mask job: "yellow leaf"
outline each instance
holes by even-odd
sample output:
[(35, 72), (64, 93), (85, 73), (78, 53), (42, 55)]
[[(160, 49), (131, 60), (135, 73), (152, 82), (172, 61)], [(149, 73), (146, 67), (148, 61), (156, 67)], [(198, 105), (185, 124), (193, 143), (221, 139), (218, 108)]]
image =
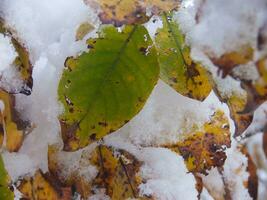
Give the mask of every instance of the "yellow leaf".
[(81, 40), (90, 32), (94, 29), (94, 26), (87, 22), (85, 22), (81, 24), (78, 28), (76, 32), (76, 40)]
[(30, 126), (29, 122), (22, 120), (18, 112), (15, 108), (15, 97), (12, 95), (7, 93), (7, 92), (0, 90), (0, 100), (3, 102), (4, 108), (1, 113), (2, 119), (1, 123), (2, 123), (3, 130), (5, 134), (5, 142), (5, 148), (10, 152), (18, 151), (22, 144), (23, 139), (25, 134), (29, 132)]
[(35, 173), (34, 177), (27, 177), (22, 180), (18, 187), (18, 190), (23, 194), (23, 198), (26, 198), (32, 200), (70, 200), (71, 198), (69, 190), (63, 189), (58, 185), (57, 184), (55, 180), (52, 181), (48, 180), (48, 175), (43, 174), (40, 170)]
[[(71, 186), (76, 188), (77, 192), (81, 194), (83, 198), (87, 198), (94, 194), (96, 190), (104, 191), (109, 196), (111, 200), (122, 200), (134, 198), (141, 199), (147, 199), (147, 197), (139, 197), (138, 192), (138, 186), (142, 181), (138, 174), (141, 163), (134, 156), (127, 152), (123, 150), (116, 150), (106, 146), (101, 145), (96, 147), (90, 156), (83, 154), (87, 158), (81, 162), (95, 167), (99, 171), (94, 179), (90, 181), (85, 178), (78, 175), (74, 172), (67, 178), (62, 182), (66, 185)], [(49, 169), (52, 174), (61, 176), (61, 166), (58, 161), (59, 158), (57, 154), (57, 149), (49, 147), (50, 150), (48, 155), (49, 165)]]
[(162, 16), (163, 24), (163, 28), (158, 29), (155, 39), (155, 44), (159, 54), (158, 59), (160, 67), (160, 78), (182, 95), (195, 99), (202, 101), (209, 95), (212, 89), (213, 83), (210, 76), (209, 72), (200, 64), (193, 61), (190, 56), (190, 50), (188, 46), (186, 46), (184, 36), (181, 32), (177, 22), (174, 21), (172, 14), (168, 14), (164, 13)]
[(222, 56), (218, 58), (210, 56), (214, 64), (218, 66), (220, 70), (222, 70), (223, 74), (223, 78), (224, 77), (230, 73), (234, 67), (238, 66), (239, 65), (249, 63), (247, 62), (252, 61), (254, 55), (254, 51), (251, 47), (246, 45), (238, 50), (223, 54)]
[(227, 118), (222, 111), (219, 110), (215, 112), (210, 121), (205, 123), (203, 127), (203, 131), (197, 131), (188, 135), (185, 139), (173, 145), (167, 145), (166, 147), (182, 155), (186, 163), (187, 167), (190, 172), (197, 172), (205, 174), (213, 167), (218, 167), (223, 166), (224, 162), (226, 158), (225, 149), (230, 147), (231, 143), (229, 127), (229, 123)]
[[(0, 17), (0, 33), (1, 33), (11, 38), (11, 41), (18, 55), (14, 61), (14, 65), (17, 69), (20, 75), (20, 77), (24, 84), (21, 88), (12, 88), (12, 93), (22, 93), (26, 95), (30, 95), (33, 84), (32, 73), (32, 67), (27, 49), (25, 47), (17, 38), (13, 37), (12, 32), (8, 29), (5, 26), (4, 20)], [(1, 60), (0, 63), (1, 65)]]
[(116, 26), (121, 26), (125, 24), (131, 24), (142, 23), (147, 22), (149, 18), (146, 14), (146, 8), (151, 8), (152, 14), (158, 14), (163, 11), (169, 11), (175, 9), (179, 6), (179, 0), (146, 0), (142, 1), (136, 0), (98, 0), (98, 2), (102, 10), (100, 14), (100, 18), (103, 23), (108, 24), (113, 24)]

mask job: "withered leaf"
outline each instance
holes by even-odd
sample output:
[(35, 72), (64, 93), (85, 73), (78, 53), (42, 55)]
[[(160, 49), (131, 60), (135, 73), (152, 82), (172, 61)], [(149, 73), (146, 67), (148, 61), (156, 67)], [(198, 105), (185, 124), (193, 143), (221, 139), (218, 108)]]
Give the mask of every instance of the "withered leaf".
[[(98, 191), (104, 191), (109, 196), (111, 200), (124, 200), (129, 198), (146, 199), (146, 197), (139, 197), (138, 192), (138, 186), (142, 181), (138, 174), (141, 162), (137, 160), (134, 156), (127, 152), (123, 150), (116, 150), (106, 146), (100, 145), (95, 148), (88, 159), (89, 163), (94, 166), (95, 166), (98, 171), (96, 177), (92, 180), (86, 180), (86, 178), (78, 176), (77, 174), (73, 174), (65, 180), (64, 184), (69, 186), (76, 187), (77, 192), (81, 194), (83, 198), (87, 198), (93, 195)], [(57, 175), (61, 173), (60, 165), (57, 165), (57, 158), (55, 155), (55, 150), (51, 149), (49, 153), (49, 169), (52, 174), (57, 174)]]
[(241, 152), (247, 157), (248, 161), (247, 171), (249, 175), (247, 182), (244, 183), (246, 187), (248, 190), (249, 194), (253, 200), (257, 200), (258, 192), (258, 181), (257, 168), (250, 155), (246, 147), (244, 145), (241, 149)]
[(90, 32), (94, 29), (94, 26), (87, 22), (85, 22), (81, 24), (80, 25), (77, 30), (76, 33), (76, 40), (81, 40)]
[(177, 144), (165, 146), (183, 156), (186, 163), (187, 167), (190, 172), (197, 172), (205, 174), (213, 167), (219, 167), (223, 166), (226, 156), (225, 149), (230, 148), (231, 144), (230, 134), (229, 127), (229, 123), (227, 118), (222, 111), (219, 110), (215, 112), (210, 121), (205, 123), (203, 127), (203, 131), (197, 131), (188, 135), (184, 140), (180, 141)]
[(4, 107), (1, 111), (0, 133), (1, 133), (0, 137), (0, 141), (2, 141), (1, 145), (5, 148), (10, 152), (14, 152), (18, 151), (22, 144), (24, 136), (25, 135), (30, 131), (31, 126), (29, 122), (21, 119), (19, 112), (16, 110), (15, 105), (15, 96), (8, 93), (2, 90), (0, 90), (0, 99), (2, 102)]
[(22, 194), (24, 199), (35, 200), (71, 200), (71, 191), (70, 193), (71, 188), (62, 188), (57, 182), (55, 178), (51, 177), (50, 176), (49, 174), (45, 174), (38, 170), (33, 177), (26, 177), (22, 180), (18, 181), (18, 189)]
[(102, 11), (99, 16), (100, 16), (100, 20), (105, 24), (113, 24), (116, 26), (121, 26), (125, 24), (135, 24), (139, 23), (141, 24), (147, 21), (152, 16), (147, 16), (146, 13), (146, 8), (150, 8), (151, 10), (151, 14), (158, 14), (163, 11), (170, 11), (177, 8), (179, 6), (180, 0), (145, 0), (141, 1), (137, 0), (98, 0), (98, 2), (102, 10)]
[(212, 61), (215, 65), (219, 67), (223, 74), (223, 77), (226, 77), (231, 72), (233, 68), (238, 66), (239, 65), (249, 63), (247, 62), (252, 61), (254, 53), (254, 49), (249, 46), (245, 46), (236, 51), (229, 52), (224, 54), (220, 57), (218, 58), (210, 56)]
[(242, 84), (244, 88), (247, 91), (248, 95), (249, 98), (248, 98), (246, 106), (244, 110), (245, 113), (252, 112), (256, 110), (261, 104), (267, 100), (267, 56), (256, 62), (256, 67), (258, 71), (259, 75), (259, 77), (257, 80), (253, 81), (248, 81), (242, 80)]
[[(30, 95), (31, 93), (32, 88), (33, 84), (32, 73), (32, 63), (31, 65), (29, 54), (27, 50), (23, 44), (19, 42), (19, 39), (14, 37), (12, 33), (12, 31), (7, 28), (6, 28), (4, 20), (0, 17), (0, 33), (4, 34), (6, 37), (10, 37), (13, 45), (18, 55), (14, 61), (14, 63), (13, 63), (20, 75), (20, 79), (23, 81), (23, 85), (19, 88), (13, 88), (8, 92), (13, 93), (21, 93), (26, 95)], [(1, 65), (1, 60), (0, 63)]]
[(180, 31), (178, 23), (173, 20), (172, 14), (168, 14), (164, 12), (162, 16), (163, 24), (163, 28), (158, 29), (155, 39), (155, 44), (158, 51), (159, 52), (158, 59), (160, 67), (160, 78), (176, 90), (179, 94), (195, 99), (203, 101), (210, 93), (212, 89), (213, 84), (209, 73), (201, 64), (193, 61), (190, 56), (190, 49), (185, 43), (184, 35)]

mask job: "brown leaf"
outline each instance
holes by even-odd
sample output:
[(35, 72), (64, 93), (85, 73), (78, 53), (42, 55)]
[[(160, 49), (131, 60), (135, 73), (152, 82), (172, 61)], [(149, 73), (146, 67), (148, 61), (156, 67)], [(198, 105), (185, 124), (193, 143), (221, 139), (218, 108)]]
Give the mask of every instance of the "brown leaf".
[(242, 95), (234, 92), (229, 96), (222, 96), (220, 92), (216, 87), (218, 86), (214, 87), (214, 91), (219, 99), (220, 99), (220, 101), (224, 102), (228, 105), (230, 112), (231, 117), (233, 120), (235, 124), (235, 132), (234, 136), (237, 137), (241, 135), (248, 127), (251, 123), (253, 119), (253, 113), (247, 113), (243, 111), (245, 110), (247, 103), (248, 99), (247, 94)]
[(170, 11), (177, 8), (179, 5), (180, 0), (145, 0), (141, 1), (137, 0), (98, 0), (98, 2), (102, 11), (99, 16), (102, 23), (107, 24), (113, 24), (116, 26), (121, 26), (125, 24), (130, 24), (143, 23), (149, 20), (150, 17), (146, 15), (146, 8), (151, 8), (152, 14), (158, 14), (163, 11)]
[(71, 188), (63, 188), (59, 185), (57, 183), (56, 179), (55, 179), (48, 174), (43, 174), (40, 170), (35, 173), (34, 177), (26, 177), (20, 182), (18, 186), (18, 190), (23, 194), (23, 198), (25, 198), (31, 200), (44, 200), (48, 199), (55, 200), (71, 200), (70, 189)]
[(223, 166), (224, 162), (226, 158), (225, 149), (230, 147), (231, 143), (229, 127), (229, 123), (226, 117), (222, 111), (218, 110), (219, 111), (215, 112), (210, 121), (210, 122), (205, 123), (203, 127), (203, 131), (197, 131), (191, 134), (182, 141), (179, 141), (177, 144), (165, 146), (182, 155), (185, 160), (187, 167), (190, 172), (197, 172), (207, 174), (207, 170), (209, 170), (213, 167), (218, 167)]
[(201, 176), (200, 177), (197, 173), (193, 173), (194, 176), (196, 181), (196, 186), (195, 184), (196, 189), (198, 192), (198, 196), (197, 196), (199, 200), (200, 200), (200, 197), (203, 190), (203, 182)]
[(267, 100), (267, 56), (257, 61), (256, 66), (259, 74), (259, 78), (256, 80), (252, 82), (253, 81), (248, 81), (242, 80), (242, 84), (244, 88), (247, 92), (248, 94), (248, 98), (246, 106), (243, 112), (246, 113), (250, 112), (254, 112), (261, 104)]
[[(75, 187), (78, 193), (80, 193), (83, 198), (87, 198), (94, 194), (98, 191), (103, 191), (113, 200), (124, 200), (128, 198), (135, 198), (144, 199), (147, 197), (138, 197), (138, 186), (141, 182), (141, 179), (138, 175), (139, 170), (141, 163), (133, 156), (127, 152), (123, 150), (116, 150), (106, 146), (101, 145), (97, 146), (90, 156), (87, 153), (88, 159), (81, 161), (89, 166), (88, 167), (93, 165), (97, 168), (98, 172), (97, 176), (91, 181), (85, 178), (80, 176), (74, 172), (65, 180), (61, 179), (64, 185)], [(49, 162), (49, 168), (50, 172), (56, 176), (60, 177), (62, 173), (56, 152), (57, 150), (54, 148), (49, 148), (48, 158)]]
[(241, 149), (241, 152), (247, 157), (248, 161), (247, 171), (249, 174), (249, 175), (248, 179), (246, 183), (244, 183), (246, 187), (248, 190), (249, 194), (253, 200), (257, 200), (258, 192), (258, 183), (257, 168), (252, 159), (246, 147), (244, 145)]
[(218, 58), (210, 56), (211, 59), (213, 63), (214, 64), (219, 67), (223, 74), (223, 77), (226, 77), (232, 70), (235, 67), (242, 64), (245, 64), (252, 60), (253, 58), (254, 51), (252, 50), (254, 49), (249, 46), (245, 46), (242, 48), (240, 48), (240, 50), (227, 53)]

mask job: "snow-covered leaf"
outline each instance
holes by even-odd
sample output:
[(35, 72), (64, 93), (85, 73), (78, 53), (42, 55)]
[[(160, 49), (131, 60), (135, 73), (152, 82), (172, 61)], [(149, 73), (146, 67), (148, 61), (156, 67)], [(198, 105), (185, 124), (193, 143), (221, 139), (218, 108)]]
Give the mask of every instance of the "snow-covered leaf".
[(2, 121), (0, 122), (1, 126), (0, 131), (0, 146), (4, 147), (5, 148), (10, 152), (14, 152), (18, 151), (22, 144), (24, 136), (28, 133), (29, 133), (31, 127), (28, 121), (22, 120), (22, 119), (18, 111), (16, 110), (15, 105), (15, 99), (14, 95), (12, 95), (4, 91), (0, 90), (0, 99), (2, 102), (3, 108), (1, 108), (1, 119)]
[[(23, 81), (23, 85), (18, 88), (9, 88), (9, 92), (14, 93), (22, 93), (26, 95), (30, 95), (31, 93), (32, 88), (33, 84), (32, 73), (32, 66), (30, 61), (29, 54), (27, 50), (24, 45), (20, 43), (18, 39), (14, 37), (13, 36), (11, 31), (5, 27), (4, 21), (0, 18), (0, 33), (4, 34), (6, 37), (10, 37), (11, 39), (12, 44), (14, 47), (17, 54), (17, 56), (13, 64), (16, 68), (20, 75), (20, 79)], [(0, 63), (1, 65), (1, 60)]]
[(218, 58), (211, 58), (211, 59), (215, 65), (219, 67), (219, 68), (223, 73), (223, 77), (231, 73), (232, 69), (242, 64), (246, 64), (247, 63), (253, 59), (253, 52), (254, 54), (253, 48), (252, 48), (249, 46), (244, 46), (244, 47), (237, 51), (230, 52), (225, 54)]
[(229, 107), (230, 111), (231, 117), (234, 121), (235, 125), (235, 132), (234, 136), (236, 137), (241, 135), (248, 127), (251, 123), (253, 119), (253, 113), (243, 113), (244, 110), (247, 104), (247, 97), (242, 95), (233, 93), (230, 97), (221, 100), (224, 102), (226, 102)]
[(121, 26), (125, 24), (130, 24), (143, 23), (147, 21), (150, 17), (146, 15), (146, 9), (149, 8), (151, 9), (151, 14), (157, 14), (163, 11), (169, 11), (177, 8), (179, 5), (180, 0), (146, 0), (142, 1), (136, 0), (98, 0), (99, 3), (102, 10), (100, 14), (100, 20), (105, 24), (113, 24), (116, 26)]
[(209, 170), (213, 167), (219, 167), (223, 166), (226, 156), (225, 150), (231, 146), (231, 143), (229, 127), (229, 123), (223, 111), (219, 110), (215, 112), (210, 121), (205, 123), (203, 127), (203, 131), (197, 131), (188, 135), (185, 139), (173, 145), (167, 145), (166, 147), (174, 151), (183, 156), (186, 163), (187, 167), (190, 172), (197, 172), (207, 174), (207, 170)]
[(32, 200), (36, 199), (37, 200), (44, 200), (48, 199), (55, 200), (69, 200), (71, 199), (71, 195), (70, 188), (63, 188), (59, 185), (55, 179), (51, 177), (47, 174), (42, 173), (39, 169), (33, 177), (26, 177), (22, 180), (19, 181), (18, 190), (22, 193), (23, 197), (24, 198)]
[(76, 40), (81, 40), (90, 32), (94, 29), (94, 26), (87, 22), (85, 22), (81, 24), (80, 25), (77, 30), (76, 33)]
[(116, 28), (109, 26), (104, 28), (100, 34), (98, 39), (92, 39), (88, 40), (89, 53), (85, 52), (76, 58), (70, 57), (65, 62), (66, 68), (63, 73), (58, 89), (59, 99), (64, 104), (65, 112), (59, 117), (63, 139), (65, 144), (64, 150), (75, 150), (101, 138), (110, 133), (118, 129), (126, 123), (141, 110), (158, 79), (159, 72), (159, 68), (156, 55), (156, 51), (146, 30), (143, 26), (126, 26), (120, 33)]
[(194, 62), (190, 57), (190, 50), (188, 46), (186, 46), (184, 36), (181, 32), (177, 23), (173, 19), (172, 14), (168, 14), (164, 13), (162, 16), (163, 23), (163, 27), (158, 30), (155, 38), (155, 42), (157, 49), (159, 53), (158, 57), (160, 68), (160, 78), (176, 90), (176, 91), (185, 96), (202, 101), (207, 97), (212, 89), (212, 82), (209, 74), (201, 64)]
[[(74, 187), (81, 194), (84, 199), (98, 192), (103, 191), (113, 200), (124, 200), (128, 198), (138, 198), (138, 186), (141, 182), (141, 179), (138, 174), (141, 162), (137, 160), (134, 156), (127, 152), (123, 150), (116, 150), (106, 146), (101, 145), (96, 147), (87, 160), (85, 159), (88, 165), (90, 164), (96, 167), (97, 171), (97, 174), (95, 178), (91, 180), (87, 180), (85, 177), (79, 176), (75, 173), (74, 173), (63, 182), (65, 184)], [(55, 149), (50, 148), (49, 154), (49, 168), (52, 174), (60, 174), (62, 170), (58, 161), (59, 157), (57, 157)], [(146, 198), (140, 197), (141, 200)]]

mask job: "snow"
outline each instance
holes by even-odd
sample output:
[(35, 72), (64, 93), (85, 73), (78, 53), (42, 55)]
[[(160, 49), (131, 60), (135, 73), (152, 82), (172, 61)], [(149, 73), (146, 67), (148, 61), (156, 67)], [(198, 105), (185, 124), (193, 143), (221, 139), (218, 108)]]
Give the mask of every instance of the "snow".
[[(47, 162), (47, 155), (48, 145), (57, 144), (62, 149), (62, 142), (60, 134), (60, 126), (56, 117), (62, 112), (62, 107), (57, 100), (57, 88), (66, 57), (76, 55), (86, 49), (85, 40), (90, 37), (95, 37), (99, 24), (96, 11), (84, 4), (82, 0), (48, 0), (44, 1), (28, 0), (0, 0), (0, 14), (28, 49), (33, 67), (33, 90), (30, 96), (16, 95), (16, 108), (22, 113), (24, 118), (29, 119), (35, 126), (33, 132), (26, 136), (22, 148), (16, 153), (3, 152), (3, 159), (8, 172), (13, 181), (24, 175), (31, 175), (40, 167), (45, 173), (48, 169)], [(229, 110), (225, 103), (220, 103), (213, 90), (203, 103), (182, 96), (162, 81), (159, 81), (141, 112), (122, 128), (104, 138), (104, 143), (113, 147), (126, 150), (131, 153), (139, 160), (143, 162), (140, 172), (141, 177), (147, 181), (139, 186), (141, 195), (152, 195), (160, 200), (196, 199), (198, 194), (195, 186), (196, 182), (194, 176), (188, 172), (182, 157), (168, 149), (157, 147), (163, 144), (175, 143), (193, 131), (201, 130), (204, 123), (210, 120), (213, 113), (219, 109), (224, 111), (230, 122), (230, 131), (233, 136), (235, 128), (234, 124), (230, 117)], [(219, 56), (227, 52), (236, 50), (248, 44), (255, 48), (258, 28), (262, 26), (267, 6), (265, 0), (221, 0), (184, 0), (179, 11), (174, 16), (186, 36), (186, 42), (191, 48), (191, 56), (195, 61), (200, 62), (213, 74), (217, 86), (223, 97), (228, 97), (234, 94), (245, 95), (245, 91), (240, 87), (240, 82), (228, 76), (224, 79), (217, 76), (217, 70), (206, 54), (213, 54)], [(233, 200), (244, 199), (250, 199), (247, 191), (242, 183), (249, 177), (246, 171), (247, 158), (240, 153), (235, 142), (233, 141), (231, 149), (227, 150), (227, 158), (224, 168), (223, 177), (230, 186)], [(96, 144), (94, 144), (75, 152), (59, 152), (58, 156), (63, 178), (73, 174), (82, 177), (89, 181), (97, 175), (97, 169), (93, 166), (88, 164), (88, 157)], [(8, 37), (0, 34), (0, 73), (4, 74), (2, 82), (10, 83), (10, 79), (16, 85), (22, 84), (17, 78), (17, 73), (11, 66), (17, 55)], [(201, 200), (210, 199), (215, 195), (223, 198), (224, 192), (223, 180), (217, 169), (213, 168), (207, 176), (202, 176), (205, 188), (201, 194)], [(259, 165), (256, 155), (260, 155), (260, 159), (265, 166), (257, 170), (260, 177), (266, 176), (267, 162), (262, 150), (262, 134), (259, 133), (246, 143), (254, 161)], [(248, 80), (256, 80), (258, 75), (252, 68), (253, 64), (249, 63), (235, 69), (234, 73)], [(81, 41), (76, 41), (76, 31), (79, 25), (88, 21), (96, 28)], [(257, 110), (253, 123), (247, 131), (256, 131), (264, 122), (266, 104)], [(154, 17), (145, 25), (151, 37), (155, 35), (157, 28), (162, 27), (162, 22), (158, 17)], [(104, 194), (95, 194), (89, 200), (108, 199)], [(260, 184), (259, 194), (265, 194), (264, 184)]]
[(212, 92), (203, 103), (183, 96), (179, 94), (165, 83), (160, 80), (154, 89), (146, 104), (140, 113), (136, 116), (126, 125), (111, 135), (111, 137), (120, 138), (124, 138), (132, 143), (136, 145), (149, 146), (155, 146), (174, 143), (180, 140), (192, 131), (201, 130), (203, 124), (208, 121), (214, 112), (219, 109), (223, 110), (228, 116), (229, 111), (226, 105), (220, 102), (213, 92)]
[[(17, 0), (3, 0), (0, 4), (1, 12), (7, 23), (14, 29), (29, 51), (33, 67), (33, 78), (34, 84), (31, 96), (17, 95), (16, 102), (16, 107), (25, 115), (23, 116), (34, 123), (35, 128), (32, 133), (25, 137), (23, 145), (17, 155), (22, 155), (37, 168), (41, 168), (43, 171), (47, 171), (47, 152), (48, 144), (61, 143), (60, 128), (57, 118), (62, 109), (57, 100), (57, 87), (64, 64), (65, 58), (71, 55), (75, 55), (86, 49), (86, 45), (84, 41), (75, 41), (76, 30), (83, 21), (88, 21), (92, 23), (96, 22), (94, 13), (81, 1), (73, 0), (51, 0), (43, 1), (27, 0), (23, 1)], [(16, 180), (19, 176), (32, 171), (34, 168), (30, 169), (19, 160), (7, 153), (4, 153), (7, 161), (14, 163), (12, 171), (14, 173), (13, 180)]]
[(176, 200), (191, 199), (195, 199), (198, 193), (195, 187), (196, 182), (193, 175), (188, 173), (182, 157), (173, 152), (167, 149), (161, 148), (144, 148), (139, 155), (140, 160), (145, 161), (141, 168), (141, 175), (146, 181), (146, 183), (140, 185), (139, 188), (141, 194), (146, 195), (153, 195), (156, 199), (161, 200)]
[(264, 22), (267, 6), (265, 0), (256, 0), (252, 1), (248, 0), (228, 0), (224, 1), (216, 0), (196, 0), (193, 5), (191, 0), (185, 0), (182, 4), (182, 8), (177, 16), (177, 19), (180, 23), (182, 28), (186, 34), (187, 40), (189, 44), (202, 50), (218, 57), (222, 55), (226, 52), (234, 51), (240, 49), (248, 44), (255, 49), (256, 45), (258, 31)]
[(227, 158), (224, 165), (224, 173), (223, 175), (228, 186), (229, 187), (232, 198), (235, 199), (252, 200), (252, 199), (249, 194), (247, 189), (245, 188), (244, 184), (248, 179), (249, 175), (247, 171), (246, 171), (248, 163), (247, 161), (247, 157), (236, 149), (235, 147), (231, 147), (233, 148), (227, 150)]
[(13, 63), (15, 59), (17, 56), (17, 54), (13, 45), (11, 42), (11, 38), (0, 33), (0, 57), (1, 63), (0, 68), (0, 72), (2, 72), (6, 69), (10, 67)]

